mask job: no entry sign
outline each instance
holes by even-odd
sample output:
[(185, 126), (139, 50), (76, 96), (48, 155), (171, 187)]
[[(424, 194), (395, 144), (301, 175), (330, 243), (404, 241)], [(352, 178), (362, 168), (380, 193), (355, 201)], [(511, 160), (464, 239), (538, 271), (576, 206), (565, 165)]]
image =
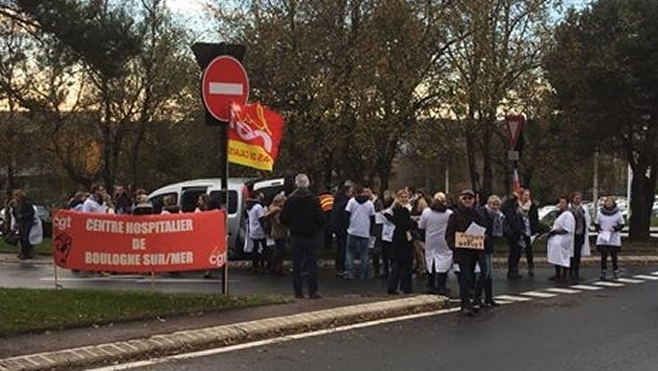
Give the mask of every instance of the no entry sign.
[(204, 104), (209, 113), (219, 121), (228, 122), (230, 118), (230, 104), (233, 102), (243, 105), (248, 101), (249, 91), (249, 83), (246, 71), (240, 62), (236, 59), (230, 56), (223, 55), (212, 60), (208, 65), (204, 71), (202, 79), (202, 96)]

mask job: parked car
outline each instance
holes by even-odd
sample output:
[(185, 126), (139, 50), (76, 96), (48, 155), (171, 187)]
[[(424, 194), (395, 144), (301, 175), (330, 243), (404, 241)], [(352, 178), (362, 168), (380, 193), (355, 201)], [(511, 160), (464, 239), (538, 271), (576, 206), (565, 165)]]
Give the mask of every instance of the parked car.
[(200, 179), (190, 180), (168, 185), (160, 188), (152, 192), (148, 197), (153, 207), (155, 213), (160, 213), (162, 209), (164, 197), (172, 195), (183, 212), (194, 212), (197, 206), (198, 197), (202, 194), (208, 194), (212, 200), (221, 205), (226, 205), (228, 200), (228, 227), (229, 241), (228, 252), (229, 258), (236, 258), (241, 255), (245, 231), (243, 216), (244, 212), (244, 202), (248, 195), (248, 191), (245, 185), (248, 181), (254, 180), (249, 178), (230, 178), (228, 184), (228, 198), (226, 191), (222, 189), (221, 178), (210, 178), (206, 179)]

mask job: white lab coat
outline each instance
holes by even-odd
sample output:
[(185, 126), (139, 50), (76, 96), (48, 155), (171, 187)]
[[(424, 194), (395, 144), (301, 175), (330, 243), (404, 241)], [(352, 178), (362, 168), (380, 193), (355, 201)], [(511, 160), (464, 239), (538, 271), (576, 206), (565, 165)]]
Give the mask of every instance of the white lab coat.
[(449, 271), (452, 265), (453, 254), (448, 246), (445, 238), (446, 230), (449, 218), (453, 210), (447, 210), (443, 212), (434, 211), (430, 208), (426, 208), (421, 215), (419, 223), (419, 229), (425, 230), (425, 257), (427, 269), (429, 272), (434, 264), (437, 273), (444, 273)]
[[(42, 221), (37, 214), (37, 209), (38, 208), (34, 207), (35, 215), (34, 213), (33, 223), (29, 235), (29, 241), (32, 246), (37, 245), (43, 243), (43, 226)], [(15, 228), (15, 218), (11, 218), (11, 229)]]
[(556, 234), (549, 238), (547, 242), (547, 259), (550, 264), (552, 264), (564, 267), (570, 267), (570, 260), (573, 255), (574, 247), (575, 218), (571, 212), (565, 211), (560, 214), (556, 219), (551, 229), (552, 231), (562, 229), (567, 231), (569, 233), (563, 234)]

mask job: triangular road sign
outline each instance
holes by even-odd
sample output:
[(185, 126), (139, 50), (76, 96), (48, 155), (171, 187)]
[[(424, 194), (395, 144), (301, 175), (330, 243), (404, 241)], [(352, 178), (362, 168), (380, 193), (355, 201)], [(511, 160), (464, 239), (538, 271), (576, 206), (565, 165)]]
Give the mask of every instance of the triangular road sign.
[(520, 136), (525, 119), (523, 115), (507, 115), (505, 118), (505, 122), (507, 130), (509, 140), (510, 144), (510, 149), (513, 150), (516, 148), (517, 141)]

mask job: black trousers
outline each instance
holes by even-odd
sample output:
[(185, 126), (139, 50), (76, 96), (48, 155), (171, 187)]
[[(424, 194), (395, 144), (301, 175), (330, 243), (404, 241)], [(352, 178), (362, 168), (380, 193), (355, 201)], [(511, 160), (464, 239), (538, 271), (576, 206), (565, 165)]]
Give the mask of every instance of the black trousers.
[(306, 272), (306, 277), (309, 296), (314, 296), (317, 292), (318, 288), (317, 275), (318, 277), (317, 260), (317, 256), (323, 237), (321, 233), (317, 236), (313, 237), (309, 237), (291, 236), (292, 253), (293, 287), (295, 295), (302, 296), (303, 276), (302, 272)]
[(599, 246), (601, 254), (601, 267), (602, 271), (607, 271), (607, 266), (608, 254), (611, 258), (612, 264), (612, 268), (615, 272), (619, 269), (618, 264), (618, 256), (620, 249), (616, 247)]
[(381, 243), (382, 273), (383, 277), (388, 277), (392, 268), (394, 263), (393, 248), (393, 243), (388, 241), (382, 241)]
[(576, 234), (574, 238), (574, 255), (571, 259), (570, 270), (570, 276), (574, 278), (579, 278), (579, 273), (581, 261), (582, 251), (585, 239), (585, 235), (583, 234), (580, 235)]
[(347, 240), (347, 230), (339, 232), (341, 233), (336, 233), (336, 245), (335, 264), (335, 268), (336, 272), (340, 272), (341, 273), (345, 271), (346, 248)]
[(461, 252), (458, 259), (458, 263), (460, 271), (459, 276), (459, 286), (461, 306), (462, 309), (473, 309), (475, 281), (475, 267), (482, 253), (475, 251), (468, 251), (464, 252)]
[(30, 231), (32, 226), (32, 222), (18, 222), (17, 226), (19, 234), (19, 242), (21, 247), (20, 256), (23, 258), (30, 258), (33, 256), (32, 245), (30, 244), (29, 237)]
[(413, 259), (413, 252), (411, 246), (406, 246), (403, 248), (394, 247), (397, 251), (394, 252), (394, 257), (392, 269), (388, 279), (388, 293), (391, 294), (397, 292), (398, 286), (403, 293), (412, 293), (412, 281)]
[(255, 270), (259, 268), (264, 268), (266, 260), (267, 260), (268, 254), (267, 240), (264, 238), (262, 239), (253, 239), (253, 250), (251, 254), (252, 260), (252, 268)]
[[(519, 274), (519, 264), (523, 247), (519, 244), (518, 239), (508, 238), (509, 253), (508, 258), (508, 274)], [(524, 238), (527, 263), (528, 269), (534, 269), (534, 255), (530, 241), (531, 240), (529, 236), (521, 236), (520, 238)]]

